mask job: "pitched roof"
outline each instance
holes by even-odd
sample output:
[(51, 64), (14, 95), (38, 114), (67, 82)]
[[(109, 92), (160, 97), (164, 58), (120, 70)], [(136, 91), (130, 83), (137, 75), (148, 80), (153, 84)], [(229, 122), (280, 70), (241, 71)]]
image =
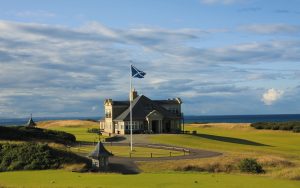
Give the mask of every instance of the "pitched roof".
[(129, 106), (130, 105), (129, 101), (113, 101), (113, 105), (122, 106)]
[(32, 116), (27, 123), (27, 126), (30, 127), (35, 127), (36, 125), (37, 124), (33, 121)]
[(153, 102), (155, 102), (159, 104), (179, 104), (177, 100), (171, 99), (167, 100), (153, 100)]
[(98, 142), (95, 148), (95, 150), (90, 153), (89, 156), (90, 157), (94, 159), (98, 159), (100, 157), (105, 157), (112, 156), (112, 154), (111, 153), (107, 151), (102, 142)]
[[(134, 120), (144, 120), (149, 113), (154, 110), (158, 111), (161, 115), (167, 118), (178, 118), (178, 117), (164, 108), (159, 105), (159, 104), (155, 102), (143, 95), (139, 96), (132, 101), (132, 115)], [(116, 118), (114, 120), (124, 120), (128, 121), (130, 118), (130, 107), (127, 108), (127, 109)]]

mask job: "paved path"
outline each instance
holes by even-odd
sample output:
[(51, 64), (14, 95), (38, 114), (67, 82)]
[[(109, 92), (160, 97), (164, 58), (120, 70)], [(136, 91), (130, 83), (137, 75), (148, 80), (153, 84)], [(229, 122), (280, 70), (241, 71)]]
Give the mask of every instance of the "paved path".
[[(110, 162), (109, 166), (111, 171), (120, 173), (125, 174), (136, 174), (142, 172), (138, 167), (135, 162), (140, 161), (154, 161), (175, 160), (188, 159), (205, 158), (218, 156), (223, 154), (221, 153), (211, 151), (195, 149), (176, 146), (161, 144), (157, 144), (151, 143), (149, 139), (150, 135), (134, 135), (134, 147), (146, 147), (164, 149), (172, 150), (177, 151), (184, 151), (185, 155), (169, 157), (152, 157), (154, 158), (146, 157), (135, 157), (131, 158), (125, 157), (120, 157), (116, 156), (110, 157)], [(129, 134), (125, 136), (120, 136), (114, 141), (103, 143), (106, 145), (129, 146), (129, 138), (130, 140)]]
[[(182, 147), (175, 146), (162, 144), (150, 144), (138, 143), (133, 145), (135, 146), (133, 147), (146, 147), (151, 148), (164, 149), (176, 151), (181, 151), (185, 153), (185, 155), (176, 156), (168, 157), (152, 157), (154, 158), (148, 157), (135, 157), (131, 158), (125, 157), (120, 157), (114, 156), (114, 158), (124, 158), (128, 159), (132, 161), (153, 161), (172, 160), (189, 159), (202, 158), (213, 157), (221, 155), (221, 153), (211, 151), (195, 149)], [(126, 143), (112, 143), (113, 146), (127, 146), (130, 144)], [(104, 143), (104, 145), (111, 145), (111, 143)]]

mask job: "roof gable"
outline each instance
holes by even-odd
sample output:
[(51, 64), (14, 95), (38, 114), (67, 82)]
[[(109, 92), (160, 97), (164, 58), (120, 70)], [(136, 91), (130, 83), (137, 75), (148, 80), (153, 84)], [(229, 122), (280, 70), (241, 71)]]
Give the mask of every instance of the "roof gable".
[[(132, 101), (132, 115), (134, 120), (144, 120), (148, 114), (154, 110), (155, 110), (160, 113), (163, 117), (172, 118), (176, 118), (177, 116), (171, 113), (167, 110), (155, 102), (143, 95), (139, 96)], [(127, 108), (127, 109), (116, 118), (113, 120), (126, 120), (126, 121), (130, 120), (130, 107)]]
[(107, 151), (102, 142), (98, 142), (98, 144), (96, 146), (94, 151), (89, 154), (89, 158), (90, 157), (94, 159), (98, 159), (100, 157), (105, 157), (112, 156), (112, 154), (111, 153)]

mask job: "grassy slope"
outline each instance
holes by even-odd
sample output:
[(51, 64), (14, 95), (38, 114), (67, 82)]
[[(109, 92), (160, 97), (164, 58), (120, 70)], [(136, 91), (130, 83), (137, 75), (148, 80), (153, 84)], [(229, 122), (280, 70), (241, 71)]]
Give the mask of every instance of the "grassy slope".
[(266, 176), (270, 176), (275, 178), (294, 179), (300, 180), (300, 148), (298, 143), (300, 143), (300, 134), (286, 131), (261, 130), (257, 130), (245, 124), (232, 126), (232, 124), (216, 124), (202, 125), (187, 125), (185, 130), (196, 130), (199, 135), (154, 135), (151, 137), (152, 141), (162, 143), (202, 149), (213, 150), (223, 152), (224, 155), (214, 158), (180, 161), (173, 163), (170, 161), (162, 163), (158, 162), (144, 162), (140, 163), (139, 167), (146, 172), (160, 172), (165, 170), (163, 169), (171, 170), (188, 165), (198, 165), (203, 167), (211, 165), (221, 165), (220, 169), (229, 164), (235, 165), (240, 159), (248, 157), (256, 158), (261, 162), (265, 164), (264, 167), (267, 171)]
[[(93, 133), (89, 133), (86, 131), (90, 128), (99, 128), (99, 123), (97, 122), (88, 121), (80, 120), (58, 120), (54, 121), (48, 121), (38, 122), (38, 127), (42, 128), (46, 128), (48, 129), (62, 131), (70, 133), (74, 135), (75, 135), (77, 141), (84, 141), (93, 142), (98, 141), (99, 136), (97, 134)], [(102, 135), (101, 138), (104, 138)]]
[(10, 172), (0, 173), (0, 186), (10, 186), (17, 187), (21, 185), (24, 187), (107, 187), (105, 188), (114, 187), (170, 187), (174, 188), (179, 187), (204, 187), (217, 188), (221, 187), (226, 188), (245, 188), (262, 187), (283, 188), (296, 188), (300, 187), (300, 182), (294, 181), (276, 180), (268, 178), (264, 178), (255, 176), (212, 174), (203, 173), (199, 174), (193, 173), (188, 173), (148, 174), (131, 175), (103, 174), (90, 174), (86, 173), (84, 174), (61, 171), (50, 171), (30, 171)]
[[(62, 171), (25, 171), (21, 172), (16, 172), (0, 173), (0, 186), (16, 186), (25, 185), (28, 187), (51, 187), (56, 186), (65, 187), (69, 186), (74, 187), (98, 187), (121, 187), (139, 187), (143, 184), (143, 187), (201, 187), (261, 187), (262, 184), (265, 187), (300, 187), (300, 181), (295, 181), (281, 180), (268, 177), (255, 176), (249, 175), (226, 174), (186, 173), (175, 172), (169, 173), (162, 173), (158, 171), (154, 174), (143, 173), (138, 175), (130, 175), (126, 176), (114, 174), (81, 174)], [(247, 126), (228, 126), (218, 125), (214, 126), (210, 125), (194, 125), (185, 127), (189, 130), (196, 130), (205, 136), (181, 135), (153, 135), (151, 139), (156, 142), (210, 150), (214, 150), (236, 155), (242, 154), (247, 157), (249, 154), (269, 156), (270, 155), (285, 157), (294, 161), (300, 161), (300, 147), (298, 146), (300, 142), (300, 134), (282, 131), (260, 130), (256, 130)], [(93, 141), (92, 134), (86, 132), (87, 129), (81, 124), (77, 126), (74, 125), (70, 126), (54, 126), (50, 128), (60, 130), (64, 129), (71, 133), (74, 133), (83, 140)], [(213, 161), (214, 158), (200, 159), (194, 162)], [(270, 146), (262, 146), (250, 145), (251, 141)], [(238, 142), (235, 138), (243, 139), (249, 141), (243, 144)], [(287, 171), (292, 170), (292, 173), (299, 174), (299, 170), (295, 172), (292, 168), (288, 168)], [(154, 163), (149, 163), (150, 166), (161, 165)], [(220, 137), (211, 137), (208, 135), (216, 135)], [(280, 171), (280, 173), (289, 174), (284, 171)], [(36, 181), (31, 181), (34, 176)]]
[[(284, 131), (261, 130), (257, 130), (251, 127), (247, 126), (240, 126), (232, 127), (221, 124), (221, 125), (216, 124), (207, 126), (203, 125), (187, 125), (185, 130), (196, 130), (199, 136), (191, 135), (156, 135), (152, 137), (152, 140), (156, 142), (163, 143), (178, 145), (189, 147), (213, 150), (217, 151), (228, 152), (248, 152), (260, 154), (270, 154), (277, 155), (292, 159), (300, 160), (300, 149), (299, 145), (300, 141), (300, 134)], [(261, 145), (255, 145), (257, 144), (263, 144)]]

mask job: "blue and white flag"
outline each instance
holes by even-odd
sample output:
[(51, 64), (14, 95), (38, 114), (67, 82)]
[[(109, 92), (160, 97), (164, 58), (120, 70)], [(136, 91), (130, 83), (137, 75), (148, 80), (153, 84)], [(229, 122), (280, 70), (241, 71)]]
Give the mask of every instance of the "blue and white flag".
[(147, 74), (146, 73), (138, 69), (132, 65), (131, 64), (131, 69), (132, 77), (137, 78), (145, 78), (143, 77)]

